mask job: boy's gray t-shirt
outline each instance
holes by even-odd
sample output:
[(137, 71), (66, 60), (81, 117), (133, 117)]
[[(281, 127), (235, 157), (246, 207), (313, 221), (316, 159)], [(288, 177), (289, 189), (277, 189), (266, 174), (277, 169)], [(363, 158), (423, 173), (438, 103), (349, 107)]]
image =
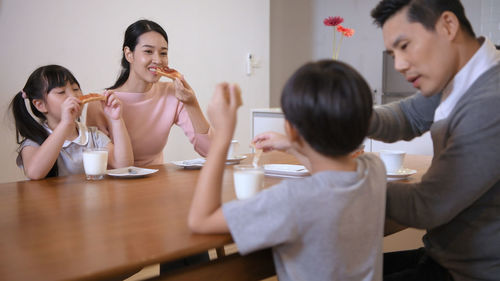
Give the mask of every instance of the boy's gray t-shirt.
[[(57, 159), (58, 175), (63, 176), (74, 174), (84, 174), (83, 161), (83, 148), (90, 147), (99, 147), (97, 148), (106, 147), (110, 142), (109, 137), (95, 127), (86, 127), (84, 123), (77, 122), (79, 134), (77, 138), (71, 141), (65, 141)], [(30, 139), (26, 139), (20, 146), (18, 156), (15, 163), (23, 170), (23, 164), (21, 154), (22, 149), (27, 146), (32, 146), (39, 147), (39, 144)], [(45, 128), (51, 133), (51, 129)]]
[(260, 249), (272, 247), (277, 274), (280, 281), (293, 280), (382, 280), (382, 245), (385, 210), (386, 172), (383, 164), (378, 157), (372, 154), (365, 154), (357, 158), (357, 172), (322, 171), (304, 179), (284, 180), (279, 184), (263, 191), (249, 199), (229, 202), (223, 205), (223, 212), (233, 238), (241, 254), (246, 254)]

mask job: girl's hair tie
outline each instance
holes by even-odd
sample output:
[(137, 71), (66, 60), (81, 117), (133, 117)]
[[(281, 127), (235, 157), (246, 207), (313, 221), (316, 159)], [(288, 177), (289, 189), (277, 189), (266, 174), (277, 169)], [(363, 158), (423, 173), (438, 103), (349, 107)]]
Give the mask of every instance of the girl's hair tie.
[(22, 90), (21, 93), (22, 93), (22, 97), (23, 99), (27, 99), (27, 95), (25, 91)]

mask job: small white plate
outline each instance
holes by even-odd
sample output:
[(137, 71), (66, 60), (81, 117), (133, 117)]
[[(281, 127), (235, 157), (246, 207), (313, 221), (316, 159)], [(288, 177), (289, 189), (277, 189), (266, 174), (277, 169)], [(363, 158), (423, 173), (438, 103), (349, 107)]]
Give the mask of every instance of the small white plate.
[(305, 177), (306, 176), (297, 176), (291, 175), (279, 174), (267, 173), (266, 171), (265, 176), (281, 178), (290, 178), (301, 179)]
[(393, 173), (387, 173), (387, 178), (394, 179), (404, 179), (408, 177), (417, 173), (417, 171), (412, 169), (403, 168), (398, 171), (399, 172)]
[(290, 177), (288, 176), (297, 177), (303, 177), (308, 176), (311, 174), (309, 172), (304, 166), (300, 165), (278, 164), (268, 164), (264, 165), (264, 170), (266, 175), (275, 176), (285, 176)]
[[(184, 168), (187, 169), (201, 169), (206, 161), (206, 159), (204, 158), (195, 158), (195, 159), (176, 161), (172, 161), (171, 163)], [(241, 156), (236, 156), (232, 158), (227, 159), (225, 163), (226, 164), (236, 164), (240, 163), (240, 161), (245, 159), (248, 157), (245, 155), (239, 155)]]
[(231, 158), (226, 159), (226, 164), (236, 164), (241, 163), (239, 162), (247, 158), (247, 156), (245, 155), (238, 155), (236, 156), (235, 156)]
[(186, 169), (201, 169), (206, 160), (203, 158), (198, 158), (194, 159), (177, 161), (174, 161), (170, 162), (178, 166), (182, 167)]
[(115, 177), (130, 178), (143, 177), (150, 174), (156, 173), (159, 169), (151, 169), (141, 168), (133, 166), (128, 166), (130, 167), (119, 168), (117, 169), (107, 170), (107, 175)]

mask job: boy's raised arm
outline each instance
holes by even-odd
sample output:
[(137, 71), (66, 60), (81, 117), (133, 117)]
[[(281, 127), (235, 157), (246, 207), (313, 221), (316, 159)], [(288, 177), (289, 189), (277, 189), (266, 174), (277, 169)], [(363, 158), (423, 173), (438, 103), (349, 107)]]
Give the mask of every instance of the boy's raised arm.
[(241, 96), (239, 87), (236, 85), (229, 85), (226, 83), (217, 84), (216, 90), (208, 108), (208, 116), (215, 132), (205, 164), (201, 171), (191, 205), (190, 212), (188, 218), (188, 225), (193, 232), (202, 233), (225, 233), (229, 232), (227, 224), (222, 212), (221, 193), (222, 180), (227, 153), (228, 148), (233, 135), (236, 123), (236, 115), (238, 107), (241, 105)]

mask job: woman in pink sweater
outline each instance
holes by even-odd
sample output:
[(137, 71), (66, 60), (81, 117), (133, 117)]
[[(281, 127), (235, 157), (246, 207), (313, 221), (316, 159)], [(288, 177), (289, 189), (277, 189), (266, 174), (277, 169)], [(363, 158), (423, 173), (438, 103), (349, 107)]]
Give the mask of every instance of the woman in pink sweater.
[[(130, 136), (135, 160), (133, 165), (144, 166), (163, 163), (163, 149), (167, 142), (171, 127), (175, 124), (181, 127), (198, 153), (203, 156), (207, 155), (210, 142), (210, 126), (203, 114), (193, 90), (182, 76), (181, 80), (177, 78), (172, 82), (159, 82), (160, 75), (154, 70), (158, 67), (162, 68), (168, 66), (168, 36), (161, 26), (154, 22), (147, 20), (139, 20), (128, 27), (125, 33), (123, 46), (122, 69), (121, 73), (115, 84), (111, 88), (123, 103), (123, 118)], [(87, 111), (87, 125), (96, 126), (111, 137), (112, 133), (109, 120), (105, 116), (99, 103), (89, 104)]]

